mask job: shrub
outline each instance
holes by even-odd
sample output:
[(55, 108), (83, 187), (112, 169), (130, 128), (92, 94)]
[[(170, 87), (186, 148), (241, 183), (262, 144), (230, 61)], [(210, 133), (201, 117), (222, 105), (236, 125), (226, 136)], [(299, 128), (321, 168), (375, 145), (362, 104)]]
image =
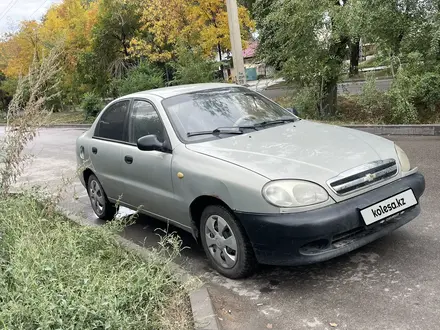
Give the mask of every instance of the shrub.
[(319, 97), (318, 93), (315, 87), (312, 86), (308, 87), (303, 87), (293, 96), (290, 107), (294, 107), (298, 112), (301, 117), (308, 119), (316, 119), (320, 116), (318, 107)]
[(0, 234), (0, 322), (5, 329), (187, 329), (191, 327), (185, 287), (178, 283), (170, 268), (170, 262), (179, 252), (181, 242), (172, 237), (168, 237), (160, 249), (153, 251), (152, 257), (146, 261), (135, 254), (124, 249), (116, 239), (114, 232), (124, 225), (116, 222), (104, 227), (87, 227), (79, 226), (68, 221), (61, 215), (50, 212), (29, 194), (13, 197), (9, 197), (0, 201)]
[(418, 115), (417, 110), (413, 103), (411, 96), (415, 77), (407, 73), (404, 69), (400, 69), (390, 89), (387, 93), (390, 99), (391, 108), (386, 118), (387, 123), (394, 124), (403, 124), (418, 123)]
[(179, 51), (177, 61), (173, 65), (175, 72), (175, 77), (172, 84), (181, 84), (204, 83), (212, 82), (218, 80), (215, 76), (216, 70), (218, 70), (218, 65), (215, 63), (205, 59), (202, 55), (202, 53), (196, 49), (189, 49), (182, 46)]
[(137, 66), (128, 71), (127, 77), (121, 79), (117, 79), (112, 82), (113, 87), (116, 91), (117, 95), (121, 96), (141, 91), (153, 89), (161, 87), (165, 85), (162, 71), (158, 68), (148, 62), (144, 61)]
[(101, 98), (93, 93), (88, 92), (84, 94), (81, 104), (81, 109), (83, 110), (86, 120), (90, 117), (96, 117), (99, 113), (103, 107), (103, 103), (101, 99)]
[(6, 195), (9, 189), (16, 179), (22, 172), (24, 168), (24, 161), (29, 158), (29, 154), (24, 152), (27, 143), (33, 140), (37, 133), (39, 128), (44, 124), (47, 119), (47, 103), (58, 96), (57, 88), (59, 81), (57, 77), (60, 70), (60, 58), (62, 54), (62, 49), (58, 47), (54, 47), (47, 56), (39, 60), (35, 57), (27, 75), (18, 79), (15, 94), (8, 106), (7, 122), (6, 133), (4, 138), (4, 142), (1, 147), (1, 152), (3, 157), (0, 169), (0, 195)]
[(387, 94), (378, 90), (376, 84), (377, 80), (373, 75), (368, 75), (367, 79), (362, 88), (361, 94), (347, 97), (352, 100), (354, 104), (353, 103), (352, 109), (348, 109), (349, 113), (344, 113), (342, 119), (347, 119), (354, 122), (373, 123), (383, 123), (387, 117), (387, 115), (390, 110), (390, 101)]
[(434, 115), (440, 107), (440, 75), (435, 72), (428, 72), (421, 76), (419, 80), (415, 84), (411, 94), (412, 99), (414, 104), (418, 110), (419, 115), (423, 118), (428, 119)]

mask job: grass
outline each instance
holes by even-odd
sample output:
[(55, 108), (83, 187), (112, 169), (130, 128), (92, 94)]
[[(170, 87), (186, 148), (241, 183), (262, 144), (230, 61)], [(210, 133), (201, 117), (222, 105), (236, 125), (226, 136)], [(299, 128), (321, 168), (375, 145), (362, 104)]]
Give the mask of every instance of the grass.
[(116, 239), (116, 231), (121, 229), (121, 223), (115, 222), (103, 227), (82, 227), (68, 221), (62, 215), (52, 212), (28, 194), (18, 196), (8, 197), (0, 201), (0, 303), (0, 324), (3, 329), (186, 329), (192, 328), (188, 298), (185, 287), (177, 282), (169, 267), (170, 260), (179, 252), (180, 245), (175, 238), (169, 238), (163, 243), (173, 246), (156, 250), (152, 259), (147, 262), (137, 255), (122, 248)]
[[(91, 117), (86, 120), (83, 112), (79, 111), (70, 111), (68, 112), (55, 112), (49, 115), (47, 119), (48, 123), (52, 125), (61, 124), (92, 124), (95, 118)], [(6, 123), (6, 117), (4, 112), (0, 117), (0, 123)]]
[(362, 69), (367, 68), (371, 68), (383, 66), (388, 66), (390, 65), (390, 61), (389, 58), (382, 58), (378, 56), (376, 56), (376, 57), (368, 59), (369, 60), (364, 61), (359, 64), (359, 68)]

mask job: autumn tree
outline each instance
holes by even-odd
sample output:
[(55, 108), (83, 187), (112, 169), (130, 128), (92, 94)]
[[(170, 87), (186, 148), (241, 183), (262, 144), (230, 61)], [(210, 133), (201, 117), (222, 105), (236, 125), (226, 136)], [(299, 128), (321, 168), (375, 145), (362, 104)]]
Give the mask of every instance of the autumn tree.
[[(187, 45), (201, 48), (206, 57), (212, 57), (214, 51), (226, 50), (230, 48), (228, 20), (225, 0), (200, 0), (196, 1), (182, 0), (153, 0), (143, 4), (141, 11), (142, 32), (149, 34), (150, 38), (135, 38), (132, 42), (133, 52), (137, 54), (145, 54), (152, 62), (165, 62), (175, 59), (178, 42), (183, 42)], [(251, 19), (248, 10), (243, 6), (239, 6), (239, 16), (241, 27), (242, 37), (245, 42), (248, 38), (250, 31), (254, 29), (254, 23)]]
[(41, 54), (43, 46), (40, 34), (40, 25), (35, 21), (22, 21), (19, 31), (15, 34), (5, 38), (7, 39), (0, 43), (0, 59), (4, 68), (3, 71), (7, 76), (16, 78), (21, 75), (26, 75), (35, 55), (37, 59), (41, 58)]

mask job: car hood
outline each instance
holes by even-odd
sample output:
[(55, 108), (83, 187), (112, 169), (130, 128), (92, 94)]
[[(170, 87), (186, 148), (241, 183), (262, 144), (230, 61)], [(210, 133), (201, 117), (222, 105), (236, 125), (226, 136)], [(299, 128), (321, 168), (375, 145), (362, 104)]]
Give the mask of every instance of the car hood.
[(241, 166), (259, 174), (271, 180), (282, 179), (302, 179), (316, 182), (324, 186), (326, 181), (344, 171), (377, 160), (391, 158), (396, 158), (394, 143), (374, 135), (351, 129), (303, 120), (241, 135), (200, 143), (188, 144), (187, 148), (193, 151)]

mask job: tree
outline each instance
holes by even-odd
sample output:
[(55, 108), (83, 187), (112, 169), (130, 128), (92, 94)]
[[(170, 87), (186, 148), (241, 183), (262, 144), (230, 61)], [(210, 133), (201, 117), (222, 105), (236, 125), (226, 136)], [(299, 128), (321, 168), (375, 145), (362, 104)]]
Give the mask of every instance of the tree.
[[(213, 0), (199, 0), (188, 7), (188, 11), (191, 22), (190, 29), (190, 33), (198, 38), (192, 41), (192, 45), (200, 46), (206, 55), (210, 57), (215, 49), (219, 52), (220, 61), (222, 50), (230, 50), (231, 43), (230, 38), (228, 18), (227, 10), (225, 1)], [(250, 36), (250, 32), (254, 30), (255, 24), (250, 17), (249, 10), (243, 6), (238, 6), (238, 12), (241, 36), (244, 46)]]
[(111, 0), (100, 0), (97, 5), (96, 21), (92, 28), (90, 40), (91, 44), (90, 49), (78, 54), (79, 65), (78, 70), (79, 79), (90, 86), (90, 90), (102, 96), (106, 96), (109, 93), (110, 83), (114, 78), (121, 79), (125, 76), (130, 68), (137, 63), (130, 51), (130, 42), (137, 35), (141, 25), (140, 18), (138, 11), (139, 5), (139, 1)]
[(36, 21), (22, 21), (19, 31), (15, 34), (10, 36), (0, 44), (0, 57), (3, 63), (2, 66), (4, 67), (3, 71), (7, 77), (12, 77), (16, 78), (22, 75), (27, 75), (30, 66), (34, 59), (34, 55), (39, 60), (42, 54), (42, 44), (40, 34), (40, 27)]
[(297, 0), (281, 1), (257, 0), (255, 6), (255, 15), (259, 21), (260, 43), (260, 55), (269, 63), (281, 68), (284, 76), (288, 81), (297, 83), (301, 86), (314, 86), (319, 92), (318, 108), (320, 116), (328, 116), (335, 113), (337, 102), (337, 84), (343, 62), (347, 55), (347, 48), (350, 43), (349, 26), (345, 20), (347, 13), (345, 2), (339, 1), (331, 1), (311, 0), (307, 1)]
[[(221, 52), (222, 49), (230, 49), (228, 20), (225, 0), (200, 0), (196, 1), (178, 0), (152, 0), (144, 3), (141, 12), (141, 20), (143, 24), (140, 30), (144, 33), (143, 37), (134, 38), (132, 45), (133, 52), (147, 56), (152, 62), (166, 62), (176, 58), (177, 44), (182, 42), (191, 47), (201, 47), (205, 57), (212, 57), (213, 51)], [(255, 24), (251, 19), (248, 11), (244, 6), (239, 6), (239, 17), (243, 41), (247, 41), (249, 33), (253, 29)], [(145, 38), (146, 33), (150, 38)]]

